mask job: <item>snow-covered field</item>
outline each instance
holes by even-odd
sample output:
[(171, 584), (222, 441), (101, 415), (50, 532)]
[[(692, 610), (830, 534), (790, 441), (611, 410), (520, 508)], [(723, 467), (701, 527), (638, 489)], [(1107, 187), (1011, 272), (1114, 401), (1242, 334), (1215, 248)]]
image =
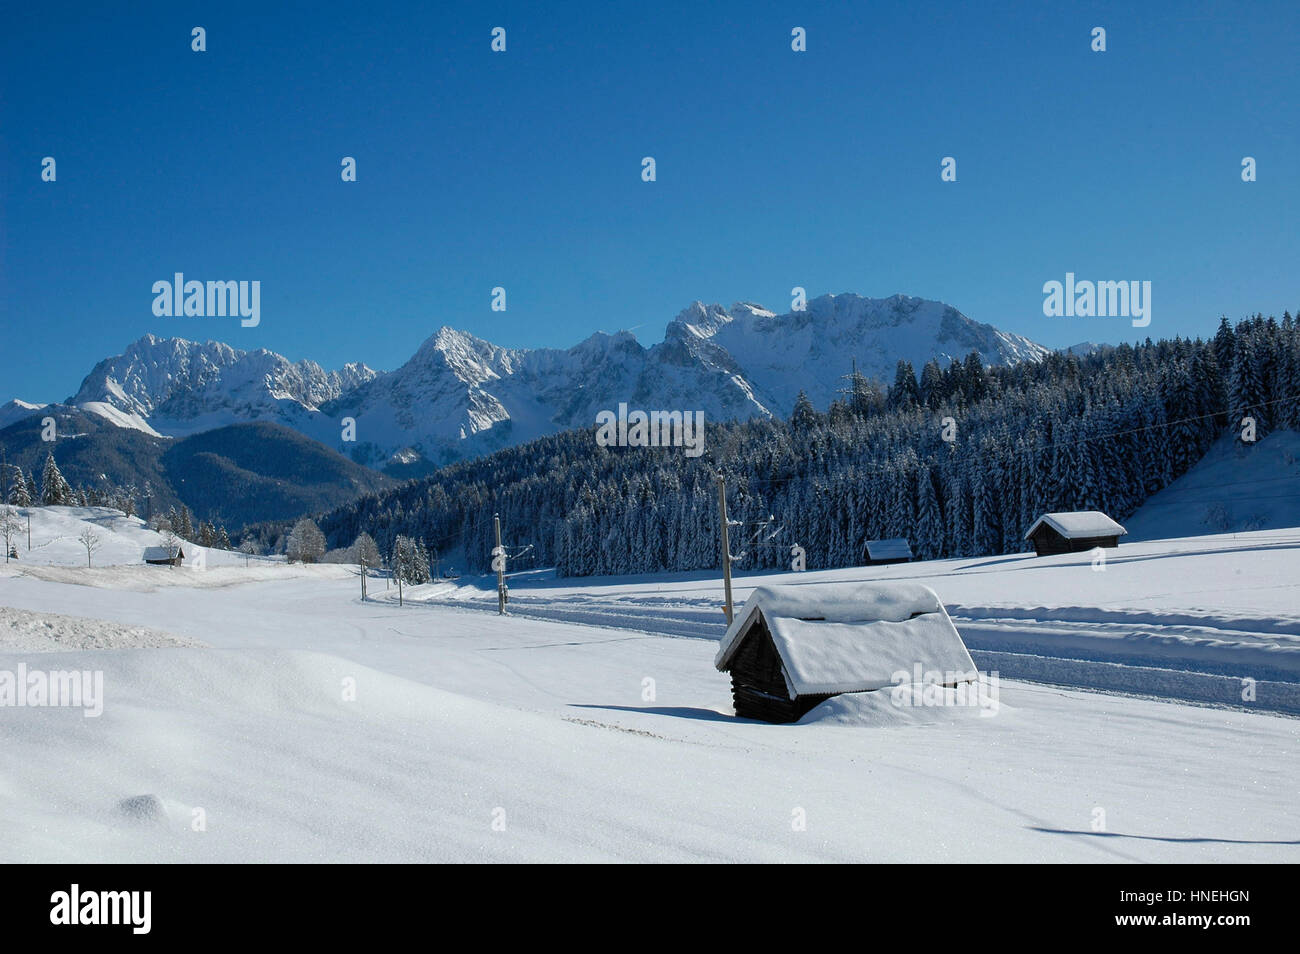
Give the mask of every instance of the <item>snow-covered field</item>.
[[(491, 578), (404, 589), (405, 606), (377, 579), (362, 604), (354, 567), (245, 563), (237, 554), (208, 554), (206, 570), (138, 566), (139, 551), (154, 535), (110, 511), (32, 509), (33, 550), (0, 571), (0, 667), (102, 673), (103, 714), (89, 717), (79, 708), (0, 708), (0, 861), (702, 860), (735, 861), (1300, 861), (1300, 718), (1300, 593), (1300, 529), (1122, 544), (1099, 573), (1086, 556), (1013, 556), (795, 574), (737, 575), (737, 603), (757, 584), (869, 579), (917, 579), (941, 596), (980, 668), (1001, 673), (997, 714), (964, 707), (896, 707), (883, 692), (834, 698), (791, 727), (738, 721), (730, 713), (729, 680), (712, 666), (723, 623), (720, 582), (711, 574), (557, 581), (543, 571), (511, 577), (511, 617), (497, 617)], [(87, 518), (107, 537), (90, 570), (75, 540)], [(155, 795), (152, 813), (124, 800)]]

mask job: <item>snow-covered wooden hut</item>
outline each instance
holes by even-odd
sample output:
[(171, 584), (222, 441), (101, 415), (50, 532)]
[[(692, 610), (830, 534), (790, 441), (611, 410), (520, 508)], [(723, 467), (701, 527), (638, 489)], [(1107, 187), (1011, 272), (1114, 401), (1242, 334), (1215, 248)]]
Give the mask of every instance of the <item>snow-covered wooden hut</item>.
[(911, 561), (913, 557), (909, 541), (903, 538), (888, 539), (867, 541), (865, 548), (866, 552), (866, 565), (870, 566), (891, 564)]
[(796, 721), (819, 702), (837, 694), (877, 690), (898, 684), (893, 676), (901, 671), (913, 673), (917, 667), (930, 672), (964, 674), (952, 682), (974, 677), (975, 666), (960, 636), (935, 593), (923, 584), (905, 582), (852, 582), (758, 587), (737, 613), (722, 640), (714, 663), (718, 670), (730, 673), (736, 716), (779, 723)]
[(1031, 540), (1038, 556), (1088, 551), (1098, 547), (1113, 548), (1118, 547), (1119, 537), (1127, 533), (1126, 529), (1101, 511), (1047, 513), (1039, 517), (1025, 534), (1024, 539)]
[(149, 546), (144, 548), (143, 557), (145, 563), (153, 565), (170, 565), (175, 566), (182, 565), (185, 556), (181, 547), (170, 548), (163, 546)]

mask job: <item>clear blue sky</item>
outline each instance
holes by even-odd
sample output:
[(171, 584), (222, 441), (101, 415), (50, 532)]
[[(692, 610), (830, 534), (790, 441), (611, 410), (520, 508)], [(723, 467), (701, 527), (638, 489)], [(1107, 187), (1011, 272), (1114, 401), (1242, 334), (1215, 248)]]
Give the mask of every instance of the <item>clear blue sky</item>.
[[(218, 3), (11, 5), (0, 42), (1, 312), (5, 329), (0, 399), (63, 400), (95, 362), (148, 332), (266, 348), (333, 367), (350, 360), (393, 369), (444, 323), (508, 346), (570, 346), (597, 330), (633, 329), (648, 344), (688, 302), (752, 300), (786, 312), (791, 290), (927, 296), (1048, 345), (1212, 333), (1218, 317), (1300, 308), (1300, 7), (1294, 3), (986, 4), (739, 2), (681, 3), (317, 3)], [(1042, 315), (1043, 283), (1073, 270), (1080, 278), (1152, 280), (1153, 324), (1137, 333), (1122, 319), (1048, 319)], [(262, 324), (250, 330), (227, 318), (155, 318), (150, 285), (178, 270), (190, 278), (261, 280)], [(958, 182), (940, 182), (940, 158), (958, 158)], [(342, 156), (357, 157), (358, 182), (340, 182)], [(489, 51), (492, 27), (507, 28), (507, 53)], [(57, 158), (57, 183), (40, 181), (41, 157)], [(208, 52), (190, 51), (191, 27), (206, 27)], [(1091, 27), (1106, 27), (1108, 52), (1090, 51)], [(642, 183), (640, 159), (655, 156), (659, 181)], [(1259, 181), (1241, 182), (1241, 158), (1256, 157)], [(508, 311), (489, 310), (491, 288), (507, 288)], [(808, 52), (790, 51), (793, 26), (807, 28)]]

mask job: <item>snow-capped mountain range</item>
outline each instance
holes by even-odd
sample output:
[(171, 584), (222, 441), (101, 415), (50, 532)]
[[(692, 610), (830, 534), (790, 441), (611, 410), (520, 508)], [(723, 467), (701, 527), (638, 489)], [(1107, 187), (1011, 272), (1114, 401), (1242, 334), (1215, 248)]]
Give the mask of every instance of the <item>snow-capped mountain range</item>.
[[(972, 320), (944, 303), (900, 295), (881, 300), (843, 293), (809, 300), (806, 310), (780, 315), (748, 302), (725, 307), (694, 302), (669, 323), (663, 342), (645, 348), (629, 332), (597, 333), (570, 349), (509, 349), (443, 326), (402, 367), (381, 373), (356, 362), (330, 372), (311, 361), (293, 362), (268, 350), (240, 351), (224, 344), (145, 335), (119, 355), (99, 362), (68, 402), (117, 424), (164, 436), (181, 436), (235, 423), (266, 421), (284, 424), (372, 466), (423, 461), (439, 465), (566, 429), (593, 425), (597, 411), (625, 402), (635, 409), (702, 410), (710, 421), (789, 414), (800, 388), (822, 409), (834, 398), (854, 360), (860, 372), (889, 384), (899, 359), (909, 360), (917, 372), (932, 358), (944, 365), (977, 350), (988, 365), (1040, 360), (1049, 350), (1027, 339)], [(13, 401), (3, 409), (6, 422), (36, 412), (40, 406)], [(342, 441), (342, 420), (355, 418), (356, 444)]]
[(199, 343), (179, 338), (158, 338), (150, 333), (130, 345), (123, 354), (100, 361), (84, 380), (78, 392), (65, 402), (105, 416), (121, 426), (130, 426), (168, 436), (180, 436), (234, 423), (265, 420), (287, 423), (309, 417), (323, 404), (376, 377), (376, 372), (360, 364), (349, 364), (339, 371), (326, 371), (309, 359), (295, 363), (269, 350), (241, 351), (215, 341)]

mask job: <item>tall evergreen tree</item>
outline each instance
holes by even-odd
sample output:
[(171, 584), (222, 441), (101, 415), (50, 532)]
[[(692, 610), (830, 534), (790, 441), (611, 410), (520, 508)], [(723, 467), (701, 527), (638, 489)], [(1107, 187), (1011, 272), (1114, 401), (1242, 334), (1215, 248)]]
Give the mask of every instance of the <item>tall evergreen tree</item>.
[(15, 506), (24, 507), (31, 506), (32, 498), (28, 491), (24, 474), (20, 467), (13, 466), (10, 476), (8, 503)]
[(1213, 340), (1213, 350), (1221, 373), (1225, 378), (1229, 375), (1233, 367), (1235, 358), (1235, 334), (1225, 314), (1221, 318), (1219, 326)]
[(790, 420), (792, 430), (798, 435), (807, 435), (815, 428), (818, 418), (817, 413), (806, 393), (801, 389), (798, 393)]
[(1248, 334), (1243, 336), (1239, 335), (1234, 347), (1234, 358), (1229, 388), (1231, 411), (1229, 426), (1240, 434), (1243, 427), (1243, 419), (1249, 417), (1255, 420), (1257, 437), (1263, 436), (1265, 425), (1263, 412), (1264, 390), (1259, 374), (1259, 364), (1256, 358), (1254, 336)]
[(915, 539), (915, 554), (921, 560), (937, 559), (943, 553), (943, 524), (937, 496), (929, 467), (922, 464), (917, 473), (917, 513)]
[(897, 364), (894, 384), (889, 393), (888, 398), (889, 406), (893, 408), (910, 408), (919, 403), (919, 390), (913, 367), (910, 362), (901, 359)]
[(932, 359), (923, 366), (919, 387), (919, 393), (921, 402), (932, 410), (937, 410), (942, 404), (945, 398), (943, 373), (936, 361)]
[(72, 489), (62, 475), (51, 451), (47, 457), (43, 472), (41, 501), (44, 506), (72, 505), (74, 501)]

